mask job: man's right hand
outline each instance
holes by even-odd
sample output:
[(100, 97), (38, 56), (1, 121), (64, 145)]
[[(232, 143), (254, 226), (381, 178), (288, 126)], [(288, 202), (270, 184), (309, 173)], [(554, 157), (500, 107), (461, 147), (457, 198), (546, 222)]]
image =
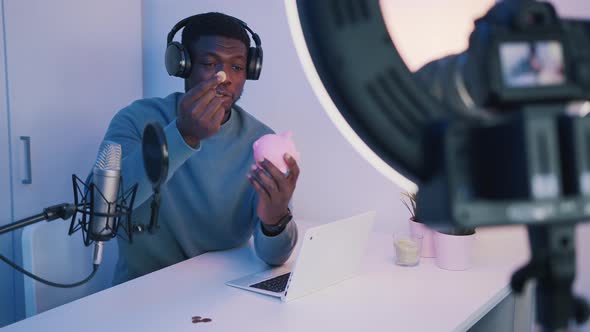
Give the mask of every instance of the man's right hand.
[(201, 141), (213, 135), (219, 131), (225, 113), (222, 104), (222, 99), (216, 96), (215, 88), (221, 83), (223, 78), (218, 75), (213, 75), (212, 77), (193, 87), (181, 97), (178, 107), (178, 113), (176, 121), (177, 127), (179, 131), (186, 143), (195, 148), (199, 145)]

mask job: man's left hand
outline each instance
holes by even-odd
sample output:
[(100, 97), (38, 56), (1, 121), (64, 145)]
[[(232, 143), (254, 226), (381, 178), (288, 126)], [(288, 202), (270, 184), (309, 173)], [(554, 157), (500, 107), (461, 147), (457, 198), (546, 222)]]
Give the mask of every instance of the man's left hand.
[(259, 169), (255, 164), (248, 175), (248, 179), (255, 189), (259, 196), (257, 211), (258, 216), (264, 224), (274, 225), (279, 222), (281, 218), (288, 213), (288, 205), (295, 189), (300, 170), (294, 158), (285, 153), (284, 159), (289, 169), (287, 175), (283, 173), (274, 165), (266, 159), (260, 163), (263, 169)]

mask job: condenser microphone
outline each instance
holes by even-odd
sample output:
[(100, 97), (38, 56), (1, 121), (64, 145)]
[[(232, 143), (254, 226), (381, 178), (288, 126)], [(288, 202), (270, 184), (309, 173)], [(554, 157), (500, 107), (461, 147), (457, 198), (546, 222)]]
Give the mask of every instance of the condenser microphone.
[(115, 214), (117, 208), (116, 204), (119, 192), (121, 172), (121, 145), (111, 141), (103, 141), (100, 146), (98, 154), (93, 170), (93, 204), (92, 219), (90, 225), (89, 237), (95, 241), (94, 260), (94, 264), (99, 264), (102, 260), (102, 252), (103, 242), (111, 239), (114, 235)]

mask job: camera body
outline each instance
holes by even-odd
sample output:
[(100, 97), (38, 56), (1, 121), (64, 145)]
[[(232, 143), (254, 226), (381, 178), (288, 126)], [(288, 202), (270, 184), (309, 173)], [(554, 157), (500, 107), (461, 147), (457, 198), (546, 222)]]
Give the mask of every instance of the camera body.
[(590, 22), (575, 20), (561, 20), (552, 5), (545, 2), (527, 1), (499, 2), (486, 15), (475, 22), (475, 28), (470, 37), (470, 43), (463, 74), (468, 83), (468, 89), (480, 106), (496, 109), (509, 109), (515, 106), (539, 103), (566, 102), (590, 98)]

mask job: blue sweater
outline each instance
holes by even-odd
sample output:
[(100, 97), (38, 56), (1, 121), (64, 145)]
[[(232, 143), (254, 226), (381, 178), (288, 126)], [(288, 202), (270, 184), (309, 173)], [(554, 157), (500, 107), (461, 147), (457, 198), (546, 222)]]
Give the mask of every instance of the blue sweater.
[(202, 141), (198, 148), (194, 149), (185, 143), (176, 126), (176, 109), (181, 93), (174, 93), (164, 98), (155, 98), (139, 100), (118, 112), (112, 120), (104, 139), (122, 144), (122, 174), (126, 190), (131, 185), (137, 183), (138, 187), (132, 219), (136, 223), (148, 224), (149, 220), (152, 188), (144, 170), (141, 147), (141, 138), (145, 125), (149, 122), (159, 122), (164, 128), (169, 150), (169, 171), (167, 181), (161, 186), (161, 204), (159, 218), (160, 229), (154, 235), (146, 234), (134, 235), (133, 244), (119, 238), (119, 257), (115, 271), (114, 284), (121, 283), (209, 251), (229, 249), (244, 244), (253, 234), (256, 253), (262, 260), (271, 265), (281, 265), (289, 258), (297, 240), (297, 228), (295, 222), (290, 222), (285, 230), (277, 236), (269, 237), (262, 233), (260, 220), (256, 214), (258, 196), (246, 177), (253, 162), (252, 145), (256, 139), (272, 130), (237, 106), (233, 108), (229, 119), (214, 136)]

